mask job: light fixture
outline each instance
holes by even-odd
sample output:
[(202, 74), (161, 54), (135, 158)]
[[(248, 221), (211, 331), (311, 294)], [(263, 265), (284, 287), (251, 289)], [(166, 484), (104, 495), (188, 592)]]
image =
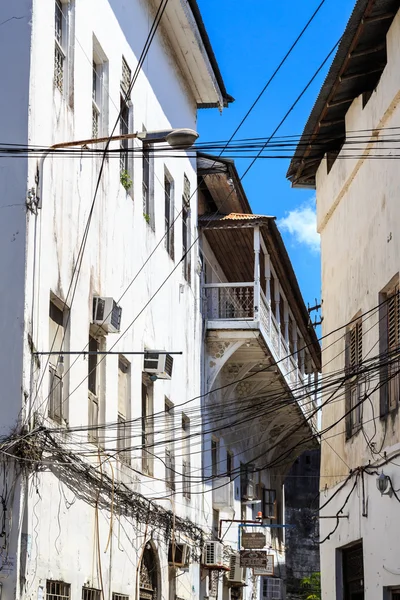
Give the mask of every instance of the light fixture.
[(389, 497), (391, 497), (393, 492), (392, 491), (391, 483), (390, 481), (390, 477), (386, 475), (383, 472), (377, 477), (376, 482), (377, 488), (383, 497), (383, 495), (389, 495)]
[(62, 355), (60, 355), (58, 359), (57, 366), (57, 375), (60, 377), (62, 377), (64, 373), (64, 356)]
[(185, 149), (190, 148), (195, 142), (199, 136), (197, 132), (191, 129), (184, 128), (182, 129), (175, 129), (166, 135), (165, 138), (168, 144), (172, 147), (179, 147)]

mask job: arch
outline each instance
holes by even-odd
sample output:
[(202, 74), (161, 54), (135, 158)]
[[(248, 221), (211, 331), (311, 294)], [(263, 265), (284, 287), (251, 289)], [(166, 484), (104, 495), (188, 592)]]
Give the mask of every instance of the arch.
[(139, 574), (139, 600), (159, 600), (160, 596), (161, 580), (159, 562), (157, 552), (153, 545), (150, 541), (146, 543), (141, 560)]

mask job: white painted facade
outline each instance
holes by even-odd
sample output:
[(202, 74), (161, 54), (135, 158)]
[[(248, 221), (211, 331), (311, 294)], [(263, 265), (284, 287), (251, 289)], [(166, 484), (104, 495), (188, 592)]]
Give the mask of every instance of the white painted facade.
[[(52, 453), (42, 455), (43, 467), (35, 474), (14, 474), (12, 458), (2, 464), (9, 489), (4, 526), (1, 575), (2, 598), (58, 598), (46, 594), (46, 581), (69, 583), (69, 598), (83, 598), (82, 586), (101, 590), (101, 596), (110, 600), (117, 594), (138, 600), (143, 597), (140, 581), (141, 557), (149, 546), (157, 578), (150, 596), (158, 600), (177, 597), (187, 600), (199, 597), (199, 563), (191, 559), (188, 570), (169, 569), (168, 550), (170, 541), (187, 542), (198, 556), (199, 545), (180, 531), (179, 518), (202, 527), (202, 486), (193, 484), (190, 499), (183, 492), (182, 474), (185, 452), (191, 453), (190, 468), (194, 474), (201, 473), (201, 453), (183, 449), (182, 416), (190, 420), (190, 445), (200, 448), (200, 282), (197, 267), (197, 244), (191, 251), (191, 283), (184, 276), (182, 218), (175, 222), (173, 260), (161, 241), (165, 231), (165, 175), (169, 178), (174, 199), (173, 219), (181, 212), (186, 180), (192, 211), (189, 239), (196, 239), (196, 164), (181, 150), (152, 159), (149, 180), (155, 210), (144, 211), (141, 142), (131, 143), (140, 152), (127, 160), (132, 185), (127, 192), (120, 182), (120, 153), (110, 154), (105, 163), (82, 261), (80, 251), (102, 158), (79, 146), (74, 155), (58, 157), (46, 152), (16, 159), (0, 158), (0, 262), (2, 313), (0, 320), (2, 401), (1, 436), (8, 437), (21, 422), (26, 424), (25, 432), (52, 429), (55, 441), (93, 469), (101, 479), (111, 478), (112, 490), (103, 503), (84, 474), (75, 479), (60, 458), (60, 471), (50, 466)], [(1, 6), (1, 74), (6, 88), (1, 96), (0, 141), (47, 148), (58, 143), (93, 137), (93, 59), (96, 63), (98, 136), (111, 134), (120, 109), (122, 58), (134, 73), (155, 13), (154, 3), (143, 1), (93, 0), (62, 2), (60, 47), (64, 54), (62, 90), (54, 84), (55, 42), (55, 13), (58, 3), (53, 0), (19, 0)], [(182, 127), (196, 129), (197, 105), (224, 105), (223, 93), (188, 1), (171, 0), (132, 92), (129, 107), (129, 132), (166, 130)], [(182, 352), (174, 356), (172, 380), (146, 381), (153, 406), (149, 408), (150, 440), (154, 452), (152, 477), (142, 473), (143, 355), (128, 354), (146, 350)], [(63, 403), (61, 424), (49, 416), (49, 356), (54, 325), (49, 318), (50, 299), (58, 309), (66, 303), (64, 352)], [(87, 349), (89, 333), (98, 337), (98, 350), (120, 353), (106, 356), (95, 370), (99, 421), (109, 425), (100, 436), (100, 447), (89, 442), (88, 423), (91, 398), (88, 388), (88, 357), (66, 353)], [(99, 328), (92, 326), (92, 296), (112, 297), (122, 308), (121, 332), (99, 336)], [(127, 446), (132, 446), (130, 467), (116, 458), (118, 432), (120, 359), (126, 367), (126, 401), (124, 419), (133, 423)], [(117, 491), (121, 481), (128, 486), (130, 503), (137, 497), (166, 513), (170, 528), (156, 527), (151, 517), (137, 521), (122, 503)], [(165, 399), (175, 406), (168, 424), (175, 438), (176, 489), (173, 494), (166, 484), (166, 428)], [(33, 201), (32, 211), (24, 205), (27, 197)], [(32, 466), (35, 459), (25, 456), (25, 463)], [(117, 151), (120, 142), (111, 142), (110, 148)]]
[[(398, 159), (376, 158), (381, 154), (399, 156), (395, 148), (385, 151), (378, 141), (395, 133), (400, 124), (399, 102), (400, 98), (400, 13), (396, 14), (386, 37), (387, 62), (376, 88), (365, 104), (362, 94), (355, 98), (349, 106), (345, 118), (346, 136), (354, 136), (362, 130), (365, 136), (356, 158), (345, 158), (355, 153), (344, 145), (329, 172), (326, 158), (320, 163), (316, 176), (318, 230), (321, 238), (323, 315), (323, 379), (331, 373), (345, 373), (346, 334), (351, 328), (348, 324), (359, 316), (362, 321), (362, 359), (367, 365), (369, 360), (386, 351), (385, 340), (388, 325), (385, 301), (398, 279), (400, 267), (400, 247), (399, 228), (400, 216)], [(351, 597), (346, 587), (343, 565), (345, 553), (362, 541), (364, 581), (360, 583), (364, 591), (355, 597), (367, 600), (388, 600), (395, 598), (400, 588), (400, 568), (399, 561), (400, 541), (397, 528), (399, 504), (395, 496), (381, 495), (376, 486), (377, 474), (383, 472), (390, 477), (394, 488), (399, 489), (400, 473), (398, 459), (400, 440), (398, 425), (398, 397), (392, 410), (381, 411), (384, 377), (379, 371), (379, 361), (375, 370), (360, 379), (362, 405), (360, 430), (346, 434), (347, 409), (343, 386), (322, 410), (322, 429), (332, 427), (321, 442), (321, 518), (320, 525), (321, 555), (322, 595), (323, 600), (346, 600)], [(370, 47), (378, 46), (376, 40), (371, 41)], [(367, 469), (362, 476), (360, 468)]]

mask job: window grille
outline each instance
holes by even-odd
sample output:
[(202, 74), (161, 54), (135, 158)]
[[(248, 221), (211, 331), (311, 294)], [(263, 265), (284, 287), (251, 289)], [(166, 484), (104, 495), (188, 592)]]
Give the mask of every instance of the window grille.
[(101, 600), (101, 590), (93, 588), (82, 587), (82, 600)]
[(361, 542), (349, 548), (347, 548), (342, 551), (343, 577), (343, 585), (345, 598), (360, 598), (364, 596), (364, 582), (363, 559), (363, 547)]
[(71, 584), (59, 581), (47, 580), (46, 583), (46, 600), (70, 600), (71, 595), (70, 594), (70, 585)]
[(263, 577), (262, 584), (262, 597), (267, 600), (280, 600), (283, 598), (282, 591), (282, 580), (278, 578), (267, 577)]
[(54, 85), (62, 94), (64, 85), (64, 71), (65, 53), (63, 48), (64, 42), (63, 37), (64, 25), (63, 21), (65, 17), (63, 7), (61, 0), (55, 0), (55, 43), (54, 66)]
[(173, 404), (165, 397), (165, 442), (166, 446), (165, 451), (165, 472), (166, 486), (170, 489), (175, 490), (175, 461), (174, 438), (174, 421)]
[(154, 432), (153, 425), (153, 387), (151, 382), (142, 382), (142, 463), (142, 471), (151, 477), (153, 474), (153, 466), (152, 453), (154, 452), (153, 443)]
[(127, 595), (117, 593), (113, 592), (112, 595), (112, 600), (129, 600), (129, 596)]
[(49, 417), (61, 423), (63, 414), (63, 410), (62, 377), (58, 374), (56, 369), (50, 365), (49, 370)]
[(123, 56), (122, 61), (122, 71), (121, 84), (121, 88), (124, 93), (126, 97), (130, 89), (131, 79), (131, 70), (128, 65), (126, 61)]
[(97, 64), (93, 60), (92, 67), (92, 137), (95, 138), (99, 137), (100, 123), (100, 95), (98, 79), (99, 75), (99, 68)]

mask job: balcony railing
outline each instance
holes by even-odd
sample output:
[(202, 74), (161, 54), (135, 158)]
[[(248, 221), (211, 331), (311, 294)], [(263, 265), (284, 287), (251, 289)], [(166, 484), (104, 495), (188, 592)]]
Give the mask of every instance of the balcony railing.
[(239, 283), (221, 284), (215, 283), (215, 284), (204, 285), (206, 314), (209, 320), (254, 320), (254, 283)]
[[(209, 327), (215, 328), (220, 326), (225, 329), (231, 327), (237, 329), (242, 321), (244, 329), (251, 324), (259, 328), (274, 358), (287, 382), (295, 394), (304, 397), (299, 402), (305, 414), (316, 408), (316, 403), (313, 393), (314, 384), (304, 372), (304, 357), (301, 362), (300, 352), (293, 354), (272, 311), (269, 303), (263, 291), (252, 282), (240, 283), (229, 283), (207, 284), (203, 285), (204, 313), (207, 319)], [(305, 388), (308, 384), (310, 388), (310, 397), (305, 396)]]

